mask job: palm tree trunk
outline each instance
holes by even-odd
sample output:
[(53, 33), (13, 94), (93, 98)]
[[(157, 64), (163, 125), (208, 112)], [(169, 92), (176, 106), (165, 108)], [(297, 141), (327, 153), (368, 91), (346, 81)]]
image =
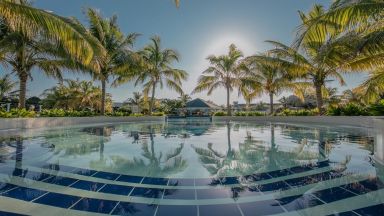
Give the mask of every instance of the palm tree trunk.
[(20, 81), (19, 88), (19, 108), (21, 109), (26, 108), (26, 88), (28, 76), (26, 73), (21, 73), (19, 76)]
[(152, 89), (152, 93), (150, 105), (150, 114), (152, 114), (154, 105), (155, 93), (156, 87), (156, 83), (154, 83)]
[(232, 154), (231, 138), (231, 128), (229, 122), (227, 124), (227, 140), (228, 146), (227, 157), (230, 158), (231, 158)]
[(250, 103), (251, 103), (250, 99), (246, 98), (248, 99), (245, 99), (246, 103), (246, 111), (250, 111)]
[(230, 89), (231, 88), (227, 87), (227, 115), (230, 116), (232, 115), (231, 112), (230, 97)]
[(321, 84), (317, 84), (315, 83), (316, 98), (317, 106), (318, 109), (320, 113), (320, 115), (323, 115), (324, 112), (323, 107), (322, 89), (322, 85)]
[(275, 137), (275, 130), (273, 129), (275, 129), (274, 125), (271, 124), (271, 149), (275, 149), (276, 148)]
[(16, 150), (15, 167), (13, 173), (14, 176), (22, 176), (23, 173), (22, 169), (23, 157), (23, 141), (22, 137), (17, 137), (16, 140)]
[(271, 116), (274, 112), (274, 97), (273, 93), (271, 93), (269, 94), (270, 98), (270, 114)]
[(106, 97), (106, 80), (103, 79), (101, 82), (102, 84), (102, 96), (101, 111), (101, 115), (105, 115), (105, 111)]

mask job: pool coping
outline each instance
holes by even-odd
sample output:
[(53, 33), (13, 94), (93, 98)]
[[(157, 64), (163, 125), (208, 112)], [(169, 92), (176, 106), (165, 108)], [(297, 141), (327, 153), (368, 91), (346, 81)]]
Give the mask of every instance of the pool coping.
[[(165, 121), (165, 117), (162, 116), (158, 117), (154, 116), (132, 117), (103, 117), (100, 116), (96, 117), (53, 117), (31, 118), (0, 118), (0, 130), (31, 129), (46, 128), (78, 125), (108, 123), (130, 123), (148, 121)], [(235, 116), (231, 117), (223, 116), (224, 117), (214, 116), (211, 121), (231, 121), (254, 122), (264, 122), (287, 123), (325, 124), (326, 125), (339, 125), (361, 127), (376, 127), (373, 125), (384, 124), (384, 116), (269, 116), (241, 117)]]
[(146, 116), (140, 117), (105, 117), (100, 116), (96, 117), (52, 117), (30, 118), (0, 118), (0, 130), (30, 129), (48, 128), (55, 127), (59, 127), (75, 125), (97, 124), (104, 123), (125, 123), (132, 122), (155, 121), (164, 121), (165, 117)]
[(212, 121), (230, 121), (253, 122), (262, 122), (285, 123), (292, 123), (315, 124), (329, 125), (342, 126), (348, 126), (370, 128), (374, 128), (378, 125), (384, 125), (384, 116), (262, 116), (246, 117), (242, 117), (234, 116), (236, 117), (220, 116), (214, 116)]

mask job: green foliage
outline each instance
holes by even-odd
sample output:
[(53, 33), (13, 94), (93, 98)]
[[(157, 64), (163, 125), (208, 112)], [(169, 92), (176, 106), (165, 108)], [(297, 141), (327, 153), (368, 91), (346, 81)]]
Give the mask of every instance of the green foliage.
[(369, 115), (368, 108), (355, 103), (349, 103), (347, 104), (342, 106), (342, 105), (332, 107), (332, 106), (328, 108), (327, 115), (334, 116), (362, 116)]
[(10, 112), (7, 112), (3, 110), (0, 110), (0, 118), (32, 118), (36, 116), (36, 113), (33, 111), (29, 111), (25, 109), (11, 109)]
[(281, 116), (314, 116), (319, 115), (319, 113), (318, 109), (310, 109), (294, 110), (286, 109), (276, 115)]
[(131, 114), (130, 116), (135, 117), (140, 117), (145, 116), (143, 114), (139, 113), (133, 113), (135, 114)]
[(160, 105), (158, 109), (161, 112), (165, 112), (163, 113), (169, 114), (177, 112), (177, 110), (183, 107), (183, 102), (180, 100), (175, 99), (175, 100), (170, 99), (166, 99), (162, 101), (161, 101)]
[(214, 112), (214, 116), (227, 116), (227, 112), (219, 111), (215, 113)]
[(53, 109), (47, 110), (49, 109), (45, 109), (41, 111), (40, 116), (41, 117), (85, 117), (96, 116), (97, 114), (97, 113), (90, 111), (85, 111), (87, 110), (81, 111), (71, 110), (57, 109)]
[(261, 112), (237, 112), (236, 111), (235, 116), (265, 116), (265, 114)]
[(369, 109), (370, 116), (371, 115), (378, 116), (383, 116), (384, 114), (384, 99), (381, 100), (377, 103), (376, 104), (372, 104)]
[(153, 116), (163, 116), (166, 114), (163, 112), (154, 112), (150, 115)]

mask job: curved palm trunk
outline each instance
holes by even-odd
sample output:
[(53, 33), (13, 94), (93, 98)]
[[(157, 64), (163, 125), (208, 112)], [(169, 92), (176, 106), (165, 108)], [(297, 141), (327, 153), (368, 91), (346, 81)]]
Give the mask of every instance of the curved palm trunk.
[(105, 111), (106, 97), (106, 80), (104, 79), (100, 82), (102, 82), (102, 96), (101, 111), (101, 115), (105, 115)]
[(21, 109), (26, 108), (26, 88), (28, 76), (26, 73), (21, 73), (19, 76), (20, 83), (19, 84), (19, 103), (18, 107)]
[(230, 89), (231, 88), (227, 87), (227, 115), (230, 116), (232, 115), (231, 112), (230, 97)]
[(274, 102), (274, 97), (273, 93), (269, 93), (270, 101), (270, 114), (271, 116), (274, 112), (274, 103), (273, 100)]
[(152, 114), (154, 105), (155, 94), (156, 86), (156, 82), (154, 85), (153, 83), (152, 92), (150, 104), (150, 109), (149, 112), (150, 110), (150, 114)]
[(322, 89), (322, 85), (320, 84), (315, 84), (316, 98), (317, 107), (320, 113), (320, 115), (323, 115), (324, 112), (323, 107)]

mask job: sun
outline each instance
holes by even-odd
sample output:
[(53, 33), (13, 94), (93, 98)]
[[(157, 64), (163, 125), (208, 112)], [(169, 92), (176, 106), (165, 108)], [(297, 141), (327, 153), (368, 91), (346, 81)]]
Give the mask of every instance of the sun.
[(228, 53), (228, 49), (231, 44), (235, 44), (245, 55), (249, 55), (254, 54), (257, 52), (255, 44), (254, 45), (253, 40), (249, 39), (246, 35), (239, 33), (227, 32), (229, 33), (223, 33), (219, 35), (221, 36), (212, 37), (208, 42), (206, 46), (204, 54), (209, 55), (220, 55)]

